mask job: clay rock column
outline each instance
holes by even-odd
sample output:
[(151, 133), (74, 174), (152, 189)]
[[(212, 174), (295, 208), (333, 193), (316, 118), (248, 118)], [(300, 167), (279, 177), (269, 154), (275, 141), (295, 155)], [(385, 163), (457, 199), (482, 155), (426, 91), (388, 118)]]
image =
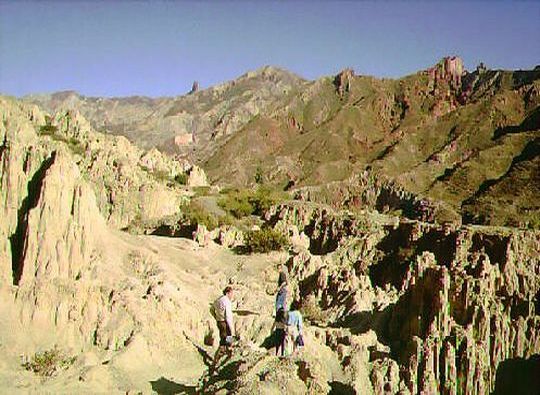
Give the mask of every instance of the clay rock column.
[(94, 195), (90, 188), (81, 178), (78, 168), (71, 160), (68, 154), (59, 150), (51, 159), (53, 162), (45, 173), (36, 205), (28, 213), (28, 219), (20, 268), (21, 272), (20, 285), (33, 281), (36, 277), (42, 280), (57, 278), (75, 278), (84, 264), (90, 261), (90, 257), (96, 241), (105, 228), (105, 224), (97, 208)]

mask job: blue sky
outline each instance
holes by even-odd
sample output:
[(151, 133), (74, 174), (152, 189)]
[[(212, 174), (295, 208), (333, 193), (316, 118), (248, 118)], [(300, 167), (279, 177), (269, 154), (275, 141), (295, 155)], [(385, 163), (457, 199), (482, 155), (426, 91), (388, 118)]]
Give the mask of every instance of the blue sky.
[(460, 55), (468, 69), (473, 69), (481, 60), (491, 68), (528, 69), (540, 63), (540, 2), (504, 2), (500, 1), (444, 2), (278, 1), (66, 1), (0, 1), (0, 93), (14, 95), (72, 90), (91, 96), (125, 96), (130, 95), (167, 96), (185, 94), (196, 79), (203, 88), (231, 79), (264, 65), (280, 66), (309, 79), (332, 74), (346, 67), (353, 67), (357, 73), (383, 77), (399, 77), (428, 67), (446, 55)]

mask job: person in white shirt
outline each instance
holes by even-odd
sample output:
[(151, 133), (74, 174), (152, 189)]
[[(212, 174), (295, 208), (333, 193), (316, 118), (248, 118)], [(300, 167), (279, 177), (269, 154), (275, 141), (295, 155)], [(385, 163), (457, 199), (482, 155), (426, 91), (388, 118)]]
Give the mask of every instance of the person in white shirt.
[(223, 352), (228, 350), (232, 344), (235, 333), (232, 310), (232, 300), (234, 296), (234, 291), (231, 286), (227, 286), (223, 291), (223, 295), (214, 302), (212, 312), (217, 322), (220, 339), (219, 347), (214, 358), (214, 365), (216, 365)]

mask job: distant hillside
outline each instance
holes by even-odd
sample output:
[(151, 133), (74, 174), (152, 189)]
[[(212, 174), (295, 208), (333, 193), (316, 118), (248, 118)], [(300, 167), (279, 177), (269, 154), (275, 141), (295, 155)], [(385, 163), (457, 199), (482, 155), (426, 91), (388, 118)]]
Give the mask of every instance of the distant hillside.
[(212, 178), (225, 182), (251, 182), (257, 168), (262, 168), (270, 181), (284, 185), (315, 185), (341, 180), (369, 168), (375, 174), (393, 180), (409, 191), (432, 200), (444, 202), (467, 222), (497, 224), (522, 225), (537, 223), (539, 218), (538, 179), (540, 173), (537, 144), (540, 133), (539, 109), (540, 71), (502, 71), (478, 70), (472, 73), (464, 72), (460, 60), (447, 58), (432, 68), (398, 80), (381, 80), (364, 76), (354, 76), (349, 69), (335, 77), (324, 78), (309, 84), (300, 95), (293, 98), (271, 117), (259, 116), (247, 125), (206, 161), (204, 166)]
[(214, 142), (224, 140), (247, 124), (252, 118), (263, 113), (271, 113), (288, 97), (295, 94), (304, 83), (303, 79), (291, 73), (272, 67), (266, 67), (247, 73), (235, 80), (208, 89), (177, 97), (151, 98), (137, 96), (124, 98), (107, 98), (85, 97), (71, 91), (55, 93), (50, 95), (27, 95), (26, 100), (39, 105), (49, 112), (72, 109), (80, 111), (91, 123), (95, 129), (125, 136), (133, 142), (146, 149), (156, 147), (165, 152), (176, 153), (194, 159), (208, 157), (218, 145)]
[(263, 181), (290, 188), (345, 180), (366, 170), (378, 177), (389, 179), (419, 197), (444, 203), (453, 214), (436, 219), (446, 221), (460, 216), (465, 222), (530, 226), (540, 222), (538, 181), (539, 175), (538, 140), (540, 136), (540, 70), (522, 71), (489, 70), (483, 67), (473, 72), (465, 72), (461, 59), (453, 57), (444, 59), (432, 67), (397, 80), (357, 75), (348, 68), (337, 75), (308, 82), (286, 71), (268, 67), (247, 74), (223, 85), (176, 98), (151, 99), (145, 98), (104, 99), (82, 97), (70, 92), (28, 99), (50, 110), (76, 106), (98, 128), (124, 135), (144, 148), (155, 146), (164, 151), (178, 153), (201, 164), (212, 180), (225, 184), (245, 185), (255, 183), (255, 174), (264, 174)]

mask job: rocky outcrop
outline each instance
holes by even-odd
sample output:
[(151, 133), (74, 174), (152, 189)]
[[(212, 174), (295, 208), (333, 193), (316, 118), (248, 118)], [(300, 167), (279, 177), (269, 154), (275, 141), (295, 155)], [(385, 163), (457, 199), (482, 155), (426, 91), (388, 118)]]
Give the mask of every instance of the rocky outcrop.
[[(472, 393), (493, 392), (497, 368), (502, 361), (517, 358), (527, 358), (540, 352), (540, 344), (537, 340), (540, 327), (540, 318), (533, 302), (540, 287), (537, 278), (539, 269), (540, 235), (536, 233), (518, 232), (508, 235), (459, 230), (456, 235), (455, 258), (449, 262), (439, 258), (431, 251), (417, 257), (416, 273), (410, 275), (414, 282), (391, 310), (388, 331), (389, 340), (398, 344), (404, 341), (409, 344), (398, 354), (402, 363), (408, 363), (408, 386), (411, 392)], [(401, 322), (401, 326), (393, 326), (393, 322)]]
[(41, 144), (35, 130), (36, 126), (44, 117), (34, 113), (35, 109), (21, 105), (3, 98), (0, 104), (4, 121), (0, 130), (0, 138), (3, 142), (0, 153), (2, 193), (0, 203), (3, 210), (3, 220), (1, 225), (2, 255), (5, 259), (2, 263), (2, 284), (24, 284), (38, 277), (45, 281), (51, 278), (58, 278), (74, 279), (79, 273), (81, 263), (89, 261), (95, 247), (95, 238), (104, 227), (104, 223), (96, 207), (94, 195), (88, 185), (83, 182), (78, 168), (72, 160), (68, 149), (63, 146), (54, 149)]
[(334, 80), (334, 84), (337, 92), (339, 96), (343, 96), (343, 95), (351, 90), (351, 86), (354, 78), (354, 69), (348, 68), (343, 70), (338, 74), (336, 76)]
[[(3, 121), (0, 125), (0, 207), (2, 214), (0, 225), (0, 295), (3, 323), (0, 329), (1, 344), (30, 355), (54, 344), (64, 349), (77, 350), (77, 356), (89, 352), (108, 353), (106, 361), (119, 371), (132, 371), (134, 357), (143, 358), (162, 369), (175, 365), (187, 377), (196, 377), (200, 374), (203, 364), (196, 348), (189, 338), (202, 338), (206, 327), (196, 300), (180, 290), (187, 284), (171, 275), (155, 252), (108, 229), (97, 205), (94, 192), (74, 161), (75, 156), (66, 145), (37, 135), (34, 123), (43, 121), (33, 108), (2, 97), (0, 105)], [(84, 365), (86, 370), (98, 369), (104, 359), (93, 358)], [(164, 354), (157, 358), (151, 353), (161, 347)], [(91, 380), (91, 375), (83, 373), (78, 381)], [(177, 323), (181, 304), (184, 316), (181, 323)], [(175, 355), (181, 355), (189, 366), (183, 366)], [(120, 390), (113, 387), (106, 387), (108, 392)], [(92, 382), (87, 390), (100, 383)]]
[(173, 140), (174, 144), (179, 148), (181, 149), (184, 147), (194, 143), (193, 133), (181, 133), (183, 134), (176, 135)]
[(444, 57), (438, 64), (427, 70), (429, 80), (428, 85), (430, 92), (436, 99), (431, 109), (434, 116), (439, 117), (456, 109), (459, 104), (463, 104), (470, 92), (465, 92), (462, 88), (462, 78), (465, 72), (462, 59), (458, 57)]
[(365, 171), (352, 176), (344, 182), (335, 182), (319, 186), (298, 188), (294, 190), (295, 199), (329, 205), (337, 209), (366, 209), (377, 210), (383, 213), (397, 213), (408, 218), (429, 222), (460, 222), (459, 215), (442, 202), (438, 202), (415, 195), (397, 184), (381, 176), (376, 176), (373, 172)]
[(3, 288), (8, 284), (14, 284), (14, 273), (18, 273), (15, 277), (20, 277), (19, 266), (28, 220), (27, 216), (29, 209), (37, 204), (42, 175), (49, 164), (43, 162), (48, 153), (37, 145), (33, 122), (44, 122), (44, 116), (36, 107), (24, 106), (8, 99), (0, 98), (0, 107), (2, 122), (0, 126), (0, 206), (2, 211), (0, 225), (0, 283)]
[(456, 90), (461, 88), (461, 79), (465, 71), (462, 59), (455, 56), (443, 58), (438, 64), (428, 70), (428, 75), (430, 79), (430, 84), (433, 84), (435, 90), (438, 84), (445, 82), (449, 84), (452, 88)]
[(209, 186), (209, 184), (205, 173), (203, 169), (195, 165), (193, 165), (188, 171), (188, 176), (187, 185), (191, 187), (204, 187)]
[(105, 224), (97, 208), (91, 188), (81, 180), (79, 171), (66, 152), (54, 151), (49, 158), (46, 158), (39, 172), (35, 174), (31, 182), (35, 182), (37, 190), (33, 191), (35, 201), (31, 203), (26, 213), (19, 212), (25, 223), (21, 227), (21, 251), (13, 251), (18, 257), (18, 262), (13, 262), (14, 284), (24, 284), (38, 278), (42, 281), (57, 278), (74, 279), (78, 277), (85, 262), (89, 263), (99, 238), (105, 228)]
[(540, 232), (487, 228), (431, 225), (414, 221), (386, 224), (376, 217), (367, 216), (362, 220), (346, 215), (310, 207), (283, 207), (275, 211), (269, 218), (277, 227), (292, 224), (307, 232), (312, 246), (323, 246), (324, 257), (316, 257), (307, 252), (296, 252), (287, 264), (292, 278), (297, 280), (297, 297), (309, 304), (312, 317), (346, 329), (341, 336), (349, 339), (339, 341), (333, 348), (347, 358), (352, 358), (351, 350), (338, 344), (350, 344), (356, 335), (374, 331), (379, 342), (390, 346), (386, 351), (378, 346), (371, 350), (371, 367), (370, 380), (376, 394), (388, 391), (410, 393), (484, 393), (494, 391), (498, 367), (505, 361), (527, 359), (540, 353), (540, 314), (536, 300), (540, 291)]
[[(155, 149), (145, 153), (134, 146), (125, 137), (104, 135), (94, 131), (87, 120), (77, 110), (62, 110), (51, 116), (46, 115), (35, 107), (17, 102), (9, 102), (6, 98), (1, 105), (5, 108), (6, 129), (14, 136), (7, 137), (6, 144), (11, 146), (11, 151), (18, 150), (25, 151), (27, 165), (33, 164), (31, 157), (39, 153), (37, 161), (41, 161), (50, 156), (53, 151), (63, 149), (72, 156), (83, 176), (88, 178), (97, 198), (97, 204), (107, 223), (119, 228), (123, 228), (133, 221), (157, 218), (176, 213), (186, 194), (179, 180), (186, 177), (186, 171), (193, 166), (185, 161), (168, 157)], [(20, 148), (16, 148), (12, 142), (19, 139), (17, 130), (22, 124), (33, 141), (24, 141)], [(15, 113), (7, 108), (20, 108), (19, 112)], [(25, 159), (13, 158), (10, 163)], [(30, 150), (25, 149), (30, 145), (36, 148)]]
[(192, 87), (189, 93), (190, 94), (192, 94), (198, 92), (200, 88), (199, 86), (199, 82), (198, 81), (194, 81), (192, 85)]

